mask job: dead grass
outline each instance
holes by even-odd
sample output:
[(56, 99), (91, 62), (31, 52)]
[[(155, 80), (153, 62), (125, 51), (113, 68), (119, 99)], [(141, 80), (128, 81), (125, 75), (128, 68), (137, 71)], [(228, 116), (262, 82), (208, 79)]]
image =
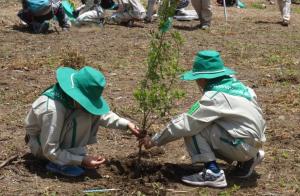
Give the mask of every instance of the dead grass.
[[(118, 195), (175, 195), (167, 189), (188, 191), (185, 195), (299, 195), (300, 157), (299, 153), (300, 143), (299, 127), (300, 117), (300, 78), (299, 74), (300, 58), (300, 20), (299, 5), (292, 4), (292, 21), (288, 28), (280, 26), (280, 16), (277, 5), (267, 5), (266, 9), (252, 9), (251, 5), (258, 3), (267, 3), (262, 1), (244, 0), (249, 9), (228, 8), (228, 24), (224, 23), (223, 8), (213, 5), (214, 13), (212, 27), (209, 31), (202, 31), (194, 28), (200, 21), (184, 22), (175, 21), (174, 28), (181, 32), (186, 41), (183, 47), (181, 61), (186, 69), (190, 69), (194, 55), (199, 49), (215, 49), (220, 51), (226, 64), (238, 72), (238, 78), (255, 89), (267, 120), (267, 141), (265, 145), (266, 159), (256, 170), (258, 174), (247, 180), (239, 180), (228, 176), (229, 187), (225, 189), (198, 188), (188, 187), (176, 181), (155, 182), (145, 178), (143, 182), (130, 179), (126, 176), (114, 173), (110, 168), (103, 167), (97, 170), (101, 176), (89, 175), (79, 179), (70, 179), (48, 173), (43, 167), (43, 163), (25, 156), (28, 150), (23, 141), (24, 133), (23, 120), (30, 105), (43, 89), (55, 82), (55, 70), (60, 65), (79, 67), (89, 65), (102, 69), (108, 82), (104, 95), (113, 109), (122, 115), (138, 119), (139, 115), (133, 108), (135, 104), (132, 93), (144, 72), (146, 57), (148, 48), (149, 32), (156, 28), (156, 24), (141, 24), (145, 28), (130, 28), (114, 25), (108, 25), (103, 29), (84, 28), (74, 29), (67, 33), (53, 33), (46, 35), (35, 35), (13, 29), (13, 25), (18, 23), (15, 13), (19, 8), (15, 1), (0, 0), (0, 24), (0, 157), (2, 161), (15, 154), (19, 155), (18, 160), (0, 170), (0, 194), (15, 195), (83, 195), (82, 190), (100, 187), (107, 188), (120, 188), (123, 192), (111, 193)], [(117, 131), (99, 128), (99, 144), (89, 147), (90, 152), (102, 154), (108, 158), (125, 159), (137, 151), (135, 139)], [(164, 149), (166, 153), (146, 160), (158, 165), (170, 163), (178, 165), (191, 163), (181, 140), (167, 145)], [(175, 105), (171, 117), (187, 110), (194, 101), (200, 96), (194, 83), (182, 82), (181, 87), (187, 91), (186, 99)], [(153, 132), (163, 128), (165, 123), (157, 123), (153, 127)], [(227, 171), (229, 165), (222, 165)]]

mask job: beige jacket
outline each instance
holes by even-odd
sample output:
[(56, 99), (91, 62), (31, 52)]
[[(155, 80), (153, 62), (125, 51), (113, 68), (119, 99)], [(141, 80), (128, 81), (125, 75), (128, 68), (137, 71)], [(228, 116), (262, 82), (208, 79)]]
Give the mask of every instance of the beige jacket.
[(95, 116), (82, 110), (70, 110), (63, 106), (60, 102), (50, 99), (45, 96), (40, 96), (33, 104), (25, 120), (25, 125), (26, 133), (30, 138), (28, 144), (33, 154), (39, 157), (45, 158), (57, 164), (64, 165), (80, 165), (86, 153), (86, 145), (96, 143), (97, 141), (96, 137), (99, 125), (100, 126), (119, 129), (126, 129), (129, 121), (112, 112), (101, 116)]
[(249, 89), (253, 98), (250, 102), (248, 99), (239, 96), (235, 96), (220, 92), (210, 91), (205, 92), (202, 98), (193, 105), (189, 112), (181, 114), (170, 122), (165, 129), (153, 136), (152, 140), (159, 146), (180, 138), (195, 135), (213, 123), (217, 124), (220, 128), (228, 132), (232, 137), (237, 138), (253, 139), (258, 143), (265, 142), (266, 139), (264, 133), (266, 125), (261, 108), (258, 105), (256, 101), (256, 96), (253, 90), (249, 88)]

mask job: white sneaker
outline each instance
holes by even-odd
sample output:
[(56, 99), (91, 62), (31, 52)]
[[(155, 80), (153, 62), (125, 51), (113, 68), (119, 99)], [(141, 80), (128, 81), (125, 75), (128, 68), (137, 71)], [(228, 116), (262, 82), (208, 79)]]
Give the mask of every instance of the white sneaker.
[(181, 180), (186, 183), (191, 185), (198, 186), (207, 186), (220, 188), (225, 187), (227, 186), (227, 182), (225, 176), (224, 171), (222, 170), (218, 173), (217, 174), (213, 172), (209, 169), (204, 169), (202, 172), (187, 176), (182, 177)]

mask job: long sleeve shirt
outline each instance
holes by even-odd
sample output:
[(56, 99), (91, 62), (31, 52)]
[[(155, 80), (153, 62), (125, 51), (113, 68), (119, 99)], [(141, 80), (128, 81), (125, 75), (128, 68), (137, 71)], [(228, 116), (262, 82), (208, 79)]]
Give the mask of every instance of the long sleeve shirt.
[[(97, 141), (96, 136), (99, 126), (118, 129), (126, 129), (129, 121), (112, 112), (104, 115), (98, 116), (93, 115), (80, 109), (72, 110), (68, 109), (62, 104), (59, 101), (53, 100), (45, 96), (40, 96), (32, 105), (32, 107), (25, 120), (25, 126), (26, 132), (30, 137), (32, 141), (28, 143), (34, 148), (40, 148), (31, 150), (37, 152), (36, 156), (41, 156), (57, 164), (64, 165), (80, 165), (86, 153), (86, 145), (96, 143)], [(33, 145), (34, 142), (38, 142), (40, 145)]]
[(215, 123), (230, 134), (233, 138), (252, 138), (258, 142), (262, 142), (266, 141), (264, 133), (266, 126), (262, 111), (256, 101), (256, 96), (252, 89), (249, 89), (253, 96), (253, 100), (249, 100), (243, 97), (230, 95), (222, 92), (210, 91), (205, 92), (201, 99), (195, 103), (187, 113), (184, 113), (171, 120), (165, 129), (153, 136), (152, 141), (159, 146), (180, 138), (183, 137), (196, 135), (213, 123)]

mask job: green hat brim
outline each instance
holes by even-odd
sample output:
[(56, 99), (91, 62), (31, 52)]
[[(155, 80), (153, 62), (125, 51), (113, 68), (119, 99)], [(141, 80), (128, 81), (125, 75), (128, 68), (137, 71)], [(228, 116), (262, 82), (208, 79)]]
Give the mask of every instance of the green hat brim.
[(234, 75), (236, 72), (227, 67), (224, 67), (224, 71), (215, 73), (196, 73), (191, 70), (192, 71), (185, 72), (185, 73), (181, 75), (180, 79), (183, 80), (189, 80), (206, 79), (211, 79), (223, 76), (230, 75)]
[(56, 72), (57, 81), (64, 92), (74, 100), (79, 103), (82, 107), (90, 113), (94, 115), (102, 115), (107, 113), (111, 110), (110, 109), (107, 103), (103, 97), (101, 96), (99, 99), (92, 101), (87, 97), (75, 86), (74, 87), (74, 82), (72, 78), (73, 74), (77, 73), (77, 71), (71, 68), (65, 67), (60, 67)]

